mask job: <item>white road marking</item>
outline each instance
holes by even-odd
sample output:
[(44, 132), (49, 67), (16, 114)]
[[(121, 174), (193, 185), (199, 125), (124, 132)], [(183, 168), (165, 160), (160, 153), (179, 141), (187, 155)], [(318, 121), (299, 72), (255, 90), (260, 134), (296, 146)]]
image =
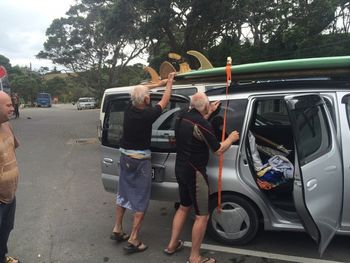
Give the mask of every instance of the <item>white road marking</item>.
[[(256, 251), (244, 249), (231, 248), (222, 246), (212, 245), (206, 244), (202, 244), (201, 247), (203, 249), (223, 252), (228, 253), (258, 257), (279, 260), (294, 262), (305, 263), (341, 263), (343, 262), (335, 261), (325, 260), (314, 258), (299, 257), (280, 254), (265, 252)], [(191, 242), (185, 241), (183, 246), (189, 247), (193, 246)]]

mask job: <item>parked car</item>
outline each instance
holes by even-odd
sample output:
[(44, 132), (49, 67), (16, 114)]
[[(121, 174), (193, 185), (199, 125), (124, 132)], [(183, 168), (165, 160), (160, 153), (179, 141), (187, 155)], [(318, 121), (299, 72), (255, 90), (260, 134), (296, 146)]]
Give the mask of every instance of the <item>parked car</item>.
[(83, 98), (79, 98), (77, 102), (77, 108), (78, 110), (87, 109), (92, 109), (96, 108), (96, 102), (95, 98), (91, 97), (81, 97)]
[[(226, 109), (227, 131), (237, 130), (240, 134), (240, 140), (232, 145), (224, 156), (222, 178), (222, 211), (218, 213), (218, 177), (219, 161), (217, 155), (211, 154), (207, 169), (211, 188), (208, 233), (217, 240), (226, 244), (239, 245), (248, 243), (255, 237), (259, 229), (271, 230), (306, 231), (317, 242), (321, 255), (335, 234), (350, 234), (350, 212), (347, 208), (350, 202), (350, 148), (345, 145), (350, 145), (350, 56), (342, 57), (319, 58), (269, 62), (232, 66), (232, 82), (229, 88), (222, 87), (210, 89), (206, 92), (211, 101), (221, 100), (221, 108), (218, 114), (212, 121), (213, 128), (221, 134), (220, 127), (214, 120), (225, 115)], [(188, 108), (189, 97), (175, 95), (164, 112), (154, 124), (152, 134), (152, 167), (153, 171), (152, 200), (178, 201), (178, 187), (174, 171), (176, 151), (174, 128), (177, 115), (181, 109)], [(129, 102), (129, 94), (119, 93), (109, 100), (105, 108), (101, 157), (102, 181), (106, 191), (115, 192), (118, 184), (119, 174), (119, 141), (122, 134), (123, 110)], [(225, 78), (225, 68), (212, 69), (177, 75), (178, 82), (193, 78), (204, 80), (211, 79), (218, 82)], [(276, 168), (272, 162), (277, 159), (289, 168)], [(270, 174), (270, 181), (265, 176), (269, 170), (274, 171)], [(158, 101), (160, 97), (155, 94), (151, 101)]]
[(38, 93), (36, 101), (36, 105), (39, 107), (51, 107), (52, 105), (52, 101), (51, 94), (42, 92), (43, 93)]

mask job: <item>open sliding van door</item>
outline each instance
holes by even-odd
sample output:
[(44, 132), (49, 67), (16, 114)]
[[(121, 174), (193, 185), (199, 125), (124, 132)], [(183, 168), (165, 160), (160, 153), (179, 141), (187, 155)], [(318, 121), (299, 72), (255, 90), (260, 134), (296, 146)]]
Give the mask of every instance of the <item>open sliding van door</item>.
[(311, 94), (307, 95), (286, 96), (285, 99), (291, 119), (295, 141), (296, 148), (295, 161), (295, 177), (293, 193), (296, 208), (305, 229), (318, 244), (320, 254), (322, 255), (335, 234), (340, 225), (343, 197), (343, 183), (342, 166), (340, 150), (337, 142), (336, 133), (324, 102), (319, 95)]

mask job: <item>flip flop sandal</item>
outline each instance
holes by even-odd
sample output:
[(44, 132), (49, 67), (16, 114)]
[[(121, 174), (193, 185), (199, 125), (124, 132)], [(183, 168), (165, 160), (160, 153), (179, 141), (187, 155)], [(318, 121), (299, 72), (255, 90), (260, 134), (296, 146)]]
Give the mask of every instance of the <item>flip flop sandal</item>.
[(141, 242), (139, 242), (136, 246), (130, 243), (128, 243), (128, 245), (123, 248), (125, 252), (129, 254), (134, 253), (146, 251), (145, 250), (149, 247), (147, 246)]
[(122, 242), (128, 240), (130, 236), (128, 234), (121, 232), (122, 233), (113, 232), (110, 237), (110, 239), (115, 240), (117, 242)]
[(216, 259), (207, 257), (202, 259), (201, 259), (200, 263), (216, 263)]
[(180, 240), (178, 240), (178, 243), (175, 249), (174, 250), (170, 250), (167, 248), (166, 248), (163, 250), (165, 254), (170, 255), (172, 255), (177, 252), (181, 251), (184, 247), (184, 241)]
[(203, 258), (201, 261), (201, 263), (216, 263), (216, 259), (214, 258)]
[[(216, 259), (207, 257), (203, 258), (197, 263), (216, 263), (217, 262)], [(189, 259), (187, 262), (188, 263), (190, 263)]]
[(20, 261), (16, 258), (8, 256), (6, 256), (4, 263), (20, 263)]

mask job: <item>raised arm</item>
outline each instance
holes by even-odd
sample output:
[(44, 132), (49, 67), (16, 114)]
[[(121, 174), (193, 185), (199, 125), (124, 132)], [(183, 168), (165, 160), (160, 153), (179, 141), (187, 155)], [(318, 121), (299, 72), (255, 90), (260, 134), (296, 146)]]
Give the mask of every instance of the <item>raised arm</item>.
[(166, 87), (163, 95), (161, 100), (158, 103), (161, 107), (163, 109), (166, 107), (169, 102), (171, 96), (173, 81), (176, 73), (174, 72), (173, 72), (169, 74), (168, 77), (166, 84)]
[(205, 120), (206, 119), (208, 119), (212, 116), (210, 115), (217, 110), (221, 103), (220, 101), (216, 101), (211, 103), (210, 102), (207, 114), (204, 115)]

